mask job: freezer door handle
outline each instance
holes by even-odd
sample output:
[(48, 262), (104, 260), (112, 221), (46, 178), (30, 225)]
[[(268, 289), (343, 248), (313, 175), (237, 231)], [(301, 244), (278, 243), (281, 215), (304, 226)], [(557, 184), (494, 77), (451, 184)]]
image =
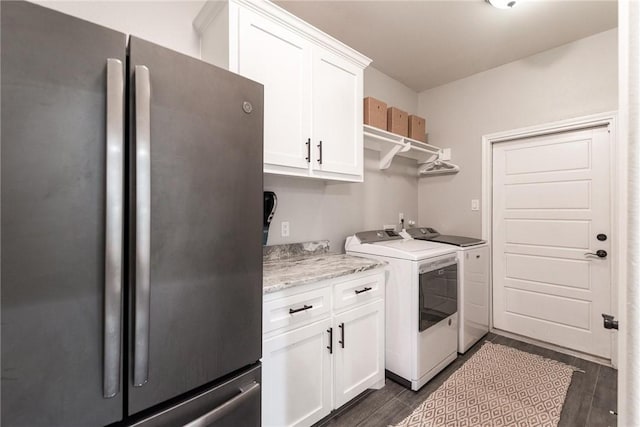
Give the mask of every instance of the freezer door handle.
[(249, 385), (240, 389), (240, 393), (216, 408), (196, 419), (186, 424), (185, 427), (200, 427), (211, 426), (218, 420), (226, 415), (235, 409), (245, 401), (260, 391), (260, 383), (254, 382)]
[(105, 228), (105, 276), (104, 297), (103, 390), (103, 398), (112, 398), (118, 394), (120, 387), (122, 291), (123, 239), (124, 191), (123, 185), (124, 173), (124, 71), (123, 64), (119, 59), (108, 58), (107, 63), (106, 132), (106, 175)]
[(133, 350), (134, 354), (133, 385), (137, 387), (143, 386), (148, 380), (149, 352), (149, 321), (150, 281), (150, 250), (151, 170), (150, 152), (151, 148), (150, 133), (150, 106), (151, 94), (149, 69), (145, 66), (136, 65), (134, 70), (135, 98), (135, 177), (136, 181), (135, 222), (135, 284), (134, 339)]

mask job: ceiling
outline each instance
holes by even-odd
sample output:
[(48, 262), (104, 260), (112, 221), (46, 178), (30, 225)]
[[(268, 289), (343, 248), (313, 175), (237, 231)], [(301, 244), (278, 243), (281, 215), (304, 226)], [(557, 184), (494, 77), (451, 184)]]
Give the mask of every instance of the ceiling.
[(617, 27), (617, 4), (615, 0), (594, 1), (572, 0), (527, 0), (509, 10), (496, 9), (482, 0), (362, 1), (342, 1), (291, 0), (275, 2), (285, 9), (371, 58), (374, 67), (418, 92), (486, 70), (610, 29)]

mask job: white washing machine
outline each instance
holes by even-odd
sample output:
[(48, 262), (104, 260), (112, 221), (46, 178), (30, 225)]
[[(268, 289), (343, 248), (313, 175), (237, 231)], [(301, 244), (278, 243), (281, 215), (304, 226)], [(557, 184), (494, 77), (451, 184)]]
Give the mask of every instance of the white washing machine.
[(459, 323), (458, 344), (458, 353), (464, 353), (474, 344), (489, 332), (489, 246), (484, 240), (460, 236), (442, 235), (432, 228), (426, 227), (420, 227), (405, 230), (413, 238), (442, 244), (457, 249), (459, 264), (458, 316)]
[(457, 357), (458, 319), (458, 255), (455, 247), (429, 242), (404, 238), (394, 231), (378, 230), (357, 233), (347, 238), (345, 246), (347, 254), (383, 260), (388, 263), (387, 273), (385, 313), (386, 330), (385, 341), (386, 370), (388, 376), (414, 390), (419, 389)]

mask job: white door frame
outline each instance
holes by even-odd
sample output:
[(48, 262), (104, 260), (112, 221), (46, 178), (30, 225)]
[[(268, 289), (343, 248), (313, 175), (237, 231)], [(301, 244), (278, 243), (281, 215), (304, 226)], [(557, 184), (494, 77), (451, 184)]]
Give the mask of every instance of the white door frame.
[[(493, 200), (492, 196), (493, 174), (493, 144), (533, 137), (602, 126), (608, 126), (610, 133), (611, 162), (610, 167), (612, 174), (610, 193), (611, 197), (611, 233), (612, 237), (611, 272), (611, 298), (613, 315), (618, 317), (618, 288), (621, 282), (618, 278), (625, 278), (625, 258), (627, 240), (626, 205), (626, 151), (617, 148), (617, 112), (608, 112), (501, 132), (482, 136), (482, 238), (492, 245)], [(492, 251), (490, 251), (489, 259), (490, 265), (489, 281), (490, 297), (490, 328), (493, 329), (493, 266)], [(617, 335), (612, 333), (611, 351), (611, 363), (615, 368), (618, 364), (618, 358)]]
[(640, 228), (640, 46), (640, 30), (637, 24), (640, 18), (640, 2), (625, 0), (619, 2), (618, 13), (618, 62), (618, 97), (620, 117), (619, 126), (619, 149), (628, 152), (628, 162), (620, 164), (628, 174), (628, 180), (624, 180), (629, 191), (624, 213), (628, 212), (628, 225), (629, 241), (628, 252), (624, 255), (627, 260), (626, 283), (622, 282), (619, 290), (620, 300), (619, 305), (620, 319), (618, 391), (618, 425), (640, 425), (640, 366), (638, 362), (640, 354), (639, 314), (640, 310), (640, 292), (637, 287), (628, 284), (637, 284), (640, 277), (640, 237), (638, 236)]

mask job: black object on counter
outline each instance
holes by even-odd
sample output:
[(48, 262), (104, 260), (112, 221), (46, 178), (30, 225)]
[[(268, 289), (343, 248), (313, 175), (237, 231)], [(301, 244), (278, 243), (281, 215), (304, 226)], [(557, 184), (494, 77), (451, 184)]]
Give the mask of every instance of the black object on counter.
[(268, 237), (269, 227), (275, 213), (276, 208), (277, 204), (277, 197), (275, 193), (271, 191), (264, 191), (264, 203), (263, 207), (264, 211), (263, 232), (263, 245), (266, 245)]

